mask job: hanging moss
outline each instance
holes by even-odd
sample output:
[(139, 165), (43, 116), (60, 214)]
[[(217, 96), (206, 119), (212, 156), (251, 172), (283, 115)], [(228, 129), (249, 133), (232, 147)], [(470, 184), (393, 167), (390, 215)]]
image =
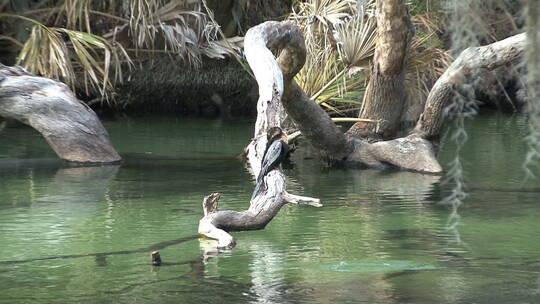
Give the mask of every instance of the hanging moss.
[(205, 60), (202, 68), (197, 69), (176, 63), (165, 57), (146, 62), (130, 73), (130, 79), (118, 88), (118, 105), (124, 112), (171, 112), (188, 115), (213, 117), (218, 116), (254, 116), (256, 109), (257, 88), (255, 80), (234, 60)]
[(526, 79), (528, 90), (529, 102), (528, 106), (529, 120), (529, 133), (526, 139), (528, 147), (528, 152), (524, 164), (525, 173), (527, 178), (534, 178), (531, 168), (539, 166), (540, 156), (540, 6), (536, 0), (529, 0), (527, 3), (527, 45), (526, 56), (527, 74)]

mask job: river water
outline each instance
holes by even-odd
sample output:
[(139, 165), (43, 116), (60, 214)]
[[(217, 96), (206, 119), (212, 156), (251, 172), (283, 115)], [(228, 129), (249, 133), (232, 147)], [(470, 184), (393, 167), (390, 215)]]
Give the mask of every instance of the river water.
[[(211, 242), (197, 238), (197, 224), (202, 215), (201, 201), (204, 196), (217, 191), (222, 193), (220, 209), (245, 210), (253, 187), (253, 179), (243, 164), (234, 158), (249, 140), (252, 133), (252, 123), (170, 118), (127, 118), (104, 122), (114, 143), (125, 160), (120, 166), (90, 167), (72, 167), (58, 160), (41, 137), (30, 128), (18, 126), (9, 127), (0, 132), (0, 303), (540, 303), (540, 180), (524, 181), (523, 161), (525, 152), (526, 117), (490, 113), (478, 116), (467, 123), (469, 139), (462, 153), (468, 197), (452, 217), (452, 207), (439, 202), (452, 190), (452, 185), (443, 183), (440, 177), (406, 172), (325, 168), (303, 144), (285, 169), (291, 193), (320, 197), (325, 207), (285, 206), (265, 230), (234, 233), (238, 246), (220, 254), (208, 249)], [(445, 164), (453, 158), (455, 147), (450, 140), (445, 140), (439, 158)], [(164, 265), (156, 268), (150, 265), (150, 251), (160, 250)]]

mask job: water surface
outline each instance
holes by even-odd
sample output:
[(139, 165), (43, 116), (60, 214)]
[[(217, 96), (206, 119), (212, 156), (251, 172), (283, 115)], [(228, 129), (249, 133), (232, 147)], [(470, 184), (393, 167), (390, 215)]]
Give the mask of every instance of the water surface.
[[(246, 209), (253, 186), (253, 179), (243, 164), (234, 158), (249, 140), (252, 133), (252, 123), (172, 118), (133, 118), (104, 122), (114, 143), (125, 160), (120, 166), (74, 167), (58, 160), (38, 133), (26, 127), (9, 126), (0, 133), (0, 303), (473, 303), (540, 303), (540, 181), (534, 180), (524, 183), (521, 166), (526, 149), (522, 139), (527, 130), (525, 117), (490, 114), (477, 117), (468, 123), (469, 140), (463, 151), (463, 157), (468, 197), (451, 220), (452, 207), (438, 203), (452, 188), (435, 176), (395, 171), (328, 169), (312, 156), (304, 144), (293, 157), (293, 164), (286, 169), (290, 192), (322, 198), (325, 207), (285, 206), (265, 230), (235, 233), (239, 245), (232, 250), (218, 254), (204, 251), (206, 242), (197, 237), (197, 224), (202, 215), (201, 197), (216, 191), (223, 193), (220, 209)], [(455, 149), (451, 141), (445, 141), (439, 158), (444, 163), (452, 159)], [(160, 267), (150, 267), (150, 252), (158, 248), (166, 265)], [(459, 222), (453, 230), (449, 220)]]

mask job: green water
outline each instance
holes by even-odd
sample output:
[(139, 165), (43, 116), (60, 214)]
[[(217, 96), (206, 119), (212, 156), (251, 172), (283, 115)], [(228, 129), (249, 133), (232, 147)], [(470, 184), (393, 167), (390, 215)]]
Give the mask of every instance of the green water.
[[(468, 123), (469, 141), (462, 153), (469, 195), (460, 209), (457, 229), (447, 228), (451, 208), (438, 203), (452, 188), (440, 182), (439, 177), (391, 171), (327, 169), (303, 147), (293, 157), (294, 166), (286, 169), (290, 192), (322, 198), (325, 207), (285, 206), (265, 230), (235, 233), (238, 244), (233, 250), (221, 253), (207, 252), (196, 234), (198, 222), (202, 215), (201, 201), (203, 196), (216, 191), (223, 193), (219, 208), (240, 210), (245, 208), (253, 186), (252, 178), (243, 164), (233, 158), (250, 139), (253, 124), (166, 118), (134, 118), (105, 122), (112, 139), (125, 161), (119, 166), (76, 168), (59, 161), (36, 132), (26, 127), (9, 127), (0, 132), (0, 303), (540, 303), (540, 182), (535, 180), (524, 183), (521, 166), (525, 150), (522, 138), (526, 131), (526, 120), (523, 116), (481, 115)], [(150, 252), (158, 248), (166, 265), (150, 267)], [(452, 158), (454, 148), (451, 142), (445, 142), (440, 158), (444, 163)]]

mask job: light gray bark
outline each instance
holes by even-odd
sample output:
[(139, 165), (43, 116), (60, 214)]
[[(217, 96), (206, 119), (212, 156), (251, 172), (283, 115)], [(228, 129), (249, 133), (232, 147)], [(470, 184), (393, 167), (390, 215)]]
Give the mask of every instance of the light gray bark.
[(445, 109), (453, 100), (455, 93), (463, 89), (463, 85), (468, 85), (470, 89), (474, 89), (475, 79), (506, 65), (518, 63), (524, 54), (526, 41), (526, 34), (522, 33), (508, 38), (489, 45), (478, 47), (472, 47), (463, 51), (437, 81), (429, 93), (423, 113), (417, 123), (415, 128), (412, 133), (421, 137), (429, 140), (438, 138), (445, 119)]
[(59, 157), (65, 160), (73, 162), (96, 163), (110, 163), (119, 162), (121, 158), (110, 143), (108, 134), (95, 113), (88, 107), (78, 100), (65, 84), (46, 78), (34, 76), (20, 67), (8, 67), (0, 64), (0, 116), (10, 119), (15, 119), (36, 129), (46, 140)]

